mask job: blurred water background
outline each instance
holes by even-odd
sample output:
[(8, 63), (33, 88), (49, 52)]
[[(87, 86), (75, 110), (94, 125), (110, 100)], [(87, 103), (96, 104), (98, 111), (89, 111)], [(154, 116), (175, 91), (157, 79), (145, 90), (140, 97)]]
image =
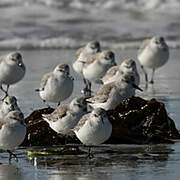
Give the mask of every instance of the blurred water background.
[(118, 48), (134, 48), (138, 47), (138, 43), (146, 37), (150, 37), (155, 34), (160, 34), (167, 39), (171, 47), (180, 47), (180, 37), (179, 32), (180, 24), (179, 20), (180, 16), (180, 0), (96, 0), (0, 0), (0, 48), (4, 49), (15, 48), (24, 48), (28, 49), (37, 48), (43, 49), (64, 48), (76, 48), (90, 40), (95, 39), (101, 40), (101, 41), (105, 47)]
[[(180, 61), (180, 53), (179, 49), (180, 45), (180, 0), (71, 0), (0, 0), (0, 55), (6, 54), (11, 51), (18, 50), (22, 53), (27, 69), (26, 77), (20, 82), (10, 87), (10, 95), (15, 95), (22, 110), (27, 117), (33, 110), (45, 107), (38, 94), (33, 91), (38, 87), (43, 74), (53, 70), (56, 65), (60, 63), (66, 63), (71, 65), (75, 58), (75, 51), (81, 46), (92, 40), (96, 39), (100, 41), (103, 49), (110, 49), (115, 52), (117, 64), (121, 63), (124, 58), (132, 58), (136, 60), (139, 72), (141, 75), (141, 88), (144, 88), (144, 78), (137, 62), (137, 49), (144, 38), (150, 37), (154, 35), (159, 35), (164, 36), (170, 48), (170, 60), (166, 65), (158, 70), (155, 75), (155, 84), (137, 95), (147, 99), (155, 98), (165, 103), (168, 114), (175, 122), (178, 129), (180, 129)], [(126, 145), (108, 146), (111, 150), (117, 149), (116, 153), (112, 154), (108, 153), (102, 148), (95, 150), (98, 152), (94, 159), (88, 160), (83, 156), (62, 156), (28, 158), (26, 154), (28, 149), (20, 149), (17, 151), (20, 158), (18, 163), (13, 161), (12, 164), (8, 164), (7, 153), (0, 153), (0, 179), (23, 179), (27, 180), (38, 179), (67, 179), (80, 180), (101, 179), (105, 180), (124, 179), (140, 179), (144, 180), (163, 179), (168, 179), (179, 180), (180, 176), (178, 169), (180, 166), (180, 143), (177, 142), (173, 145), (156, 145), (148, 146)], [(68, 102), (74, 97), (80, 95), (80, 91), (83, 87), (82, 79), (71, 68), (71, 72), (75, 79), (75, 87), (72, 96), (65, 101)], [(139, 156), (139, 153), (148, 153), (148, 156)], [(99, 87), (93, 84), (93, 89), (95, 90)], [(0, 92), (0, 96), (4, 95)]]

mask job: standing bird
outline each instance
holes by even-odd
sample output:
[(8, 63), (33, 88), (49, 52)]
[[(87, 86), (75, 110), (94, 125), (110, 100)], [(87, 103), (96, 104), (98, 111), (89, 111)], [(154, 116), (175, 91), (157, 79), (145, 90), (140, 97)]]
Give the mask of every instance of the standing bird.
[(157, 36), (155, 36), (150, 39), (148, 39), (144, 40), (140, 47), (138, 51), (138, 59), (141, 65), (141, 67), (145, 75), (146, 86), (148, 83), (148, 76), (144, 68), (145, 67), (152, 69), (152, 76), (150, 81), (153, 85), (154, 81), (154, 74), (156, 69), (162, 66), (168, 61), (169, 57), (169, 50), (168, 46), (165, 41), (163, 37)]
[[(1, 56), (0, 59), (0, 89), (5, 93), (5, 97), (9, 95), (8, 94), (9, 86), (18, 82), (24, 77), (26, 70), (25, 66), (22, 59), (22, 55), (18, 52), (13, 52), (8, 54), (4, 56)], [(3, 83), (5, 85), (7, 85), (7, 89), (6, 90), (2, 88)]]
[(121, 76), (127, 72), (133, 73), (134, 75), (135, 80), (135, 84), (138, 86), (140, 82), (140, 79), (139, 74), (136, 67), (136, 62), (134, 60), (130, 59), (127, 59), (125, 60), (119, 65), (111, 67), (106, 73), (105, 75), (102, 79), (103, 84), (107, 84), (115, 81)]
[(13, 149), (18, 146), (22, 143), (25, 137), (26, 133), (26, 127), (24, 123), (24, 116), (21, 112), (17, 111), (12, 111), (8, 113), (6, 117), (0, 119), (0, 149), (7, 150), (7, 151), (9, 154), (9, 162), (12, 158), (13, 155), (16, 160), (17, 160), (17, 156), (13, 153), (12, 152)]
[(42, 114), (42, 118), (47, 122), (52, 129), (58, 133), (65, 135), (70, 135), (71, 131), (78, 122), (83, 115), (87, 113), (87, 103), (85, 97), (79, 97), (73, 99), (70, 104), (63, 104), (57, 107), (55, 111), (50, 114)]
[(70, 70), (68, 65), (66, 64), (60, 64), (58, 65), (57, 65), (53, 72), (48, 73), (44, 75), (41, 81), (41, 88), (34, 90), (39, 92), (40, 96), (43, 100), (43, 102), (49, 101), (50, 102), (58, 103), (58, 106), (62, 100), (63, 101), (68, 98), (72, 94), (74, 85), (73, 84), (73, 80), (74, 80), (72, 76), (70, 76)]
[(88, 95), (91, 95), (91, 82), (98, 83), (98, 84), (102, 84), (101, 78), (103, 77), (109, 68), (116, 65), (115, 58), (115, 56), (113, 52), (108, 50), (101, 52), (89, 58), (88, 59), (85, 63), (84, 61), (83, 72), (84, 77), (87, 81), (87, 84), (84, 90), (89, 92)]
[(85, 85), (87, 84), (86, 80), (83, 75), (83, 70), (84, 62), (86, 62), (88, 58), (97, 53), (101, 52), (100, 42), (99, 44), (99, 42), (95, 40), (96, 41), (91, 41), (85, 46), (77, 50), (76, 55), (76, 59), (73, 63), (72, 66), (75, 72), (77, 72), (81, 77), (82, 75), (83, 79)]
[(88, 99), (87, 100), (88, 103), (93, 109), (98, 108), (102, 108), (106, 110), (112, 110), (116, 108), (123, 100), (127, 98), (135, 95), (135, 89), (140, 89), (138, 90), (142, 91), (135, 83), (135, 81), (134, 74), (127, 72), (129, 73), (124, 74), (115, 81), (114, 82), (103, 85), (96, 93), (95, 95)]
[[(101, 108), (96, 108), (98, 109), (94, 109), (91, 113), (89, 113), (83, 116), (73, 130), (79, 140), (84, 144), (90, 146), (93, 145), (99, 145), (103, 143), (107, 140), (108, 140), (111, 135), (112, 131), (112, 125), (109, 120), (105, 110)], [(90, 148), (89, 146), (89, 148), (89, 152), (88, 156), (91, 157)]]
[(12, 111), (16, 110), (21, 112), (20, 108), (18, 107), (17, 100), (14, 96), (7, 96), (3, 101), (1, 105), (0, 103), (0, 118), (4, 118), (10, 111)]
[(77, 50), (76, 55), (76, 59), (74, 63), (73, 61), (73, 68), (75, 71), (76, 72), (80, 75), (84, 75), (82, 73), (83, 65), (84, 63), (82, 62), (86, 61), (86, 60), (88, 57), (93, 55), (101, 51), (100, 43), (97, 41), (92, 41), (88, 43), (87, 44), (87, 45)]

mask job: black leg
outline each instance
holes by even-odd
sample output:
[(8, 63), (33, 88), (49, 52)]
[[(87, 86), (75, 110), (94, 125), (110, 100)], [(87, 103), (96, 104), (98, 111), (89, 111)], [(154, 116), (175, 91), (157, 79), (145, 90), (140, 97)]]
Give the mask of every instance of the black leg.
[(90, 159), (92, 159), (94, 156), (92, 152), (91, 151), (91, 146), (88, 146), (88, 156), (86, 156)]
[(11, 160), (14, 156), (16, 162), (18, 162), (18, 159), (16, 155), (9, 150), (6, 151), (9, 153), (9, 162), (11, 162)]
[(86, 95), (88, 91), (88, 80), (87, 82), (85, 78), (83, 78), (84, 84), (85, 84), (85, 88), (82, 90), (80, 91), (85, 95)]
[(85, 96), (90, 97), (91, 95), (91, 82), (89, 80), (83, 79), (85, 83), (85, 87), (82, 91), (81, 89), (81, 94), (82, 92)]
[(88, 96), (91, 96), (91, 83), (88, 79)]
[(8, 97), (8, 92), (10, 85), (7, 85), (6, 93)]
[(152, 76), (150, 82), (152, 84), (154, 84), (154, 79), (155, 69), (153, 68), (152, 72)]
[(87, 86), (87, 82), (85, 78), (83, 76), (83, 81), (85, 85), (85, 88)]
[(1, 84), (0, 88), (5, 94), (6, 92), (3, 88)]
[(148, 77), (147, 73), (142, 65), (141, 64), (141, 68), (145, 76), (145, 80), (147, 84), (148, 82)]
[(7, 91), (3, 89), (2, 85), (1, 84), (0, 88), (5, 94), (6, 95), (2, 98), (2, 102), (8, 95), (8, 92)]

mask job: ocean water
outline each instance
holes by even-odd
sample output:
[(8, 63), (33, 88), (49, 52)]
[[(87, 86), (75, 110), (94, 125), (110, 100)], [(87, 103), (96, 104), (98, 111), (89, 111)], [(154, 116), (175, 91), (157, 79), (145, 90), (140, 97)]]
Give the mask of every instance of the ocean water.
[(76, 48), (90, 40), (97, 39), (101, 41), (104, 47), (117, 48), (137, 48), (144, 37), (151, 37), (152, 35), (159, 34), (163, 36), (167, 39), (169, 46), (175, 48), (180, 46), (180, 37), (179, 33), (180, 25), (179, 19), (180, 15), (180, 0), (119, 0), (38, 0), (0, 0), (0, 48), (5, 49), (10, 49), (14, 48), (21, 49), (37, 49), (72, 48)]
[[(6, 54), (11, 51), (18, 50), (22, 53), (27, 69), (27, 72), (24, 79), (18, 83), (10, 87), (9, 94), (17, 97), (19, 106), (27, 117), (34, 109), (44, 108), (45, 106), (39, 96), (34, 90), (39, 87), (40, 80), (45, 73), (52, 71), (57, 64), (64, 63), (71, 65), (74, 60), (76, 49), (85, 44), (91, 40), (96, 39), (101, 42), (103, 49), (110, 49), (115, 52), (117, 64), (121, 63), (124, 58), (132, 58), (136, 60), (138, 69), (141, 76), (141, 82), (140, 87), (145, 91), (141, 92), (137, 92), (137, 95), (147, 99), (155, 98), (160, 101), (165, 103), (168, 114), (175, 122), (176, 126), (180, 131), (180, 61), (179, 63), (180, 53), (179, 49), (180, 45), (180, 0), (97, 0), (27, 0), (0, 0), (0, 55)], [(28, 148), (21, 148), (16, 151), (19, 158), (19, 162), (8, 163), (8, 154), (4, 152), (0, 153), (0, 179), (22, 179), (26, 180), (39, 179), (67, 179), (80, 180), (101, 179), (105, 180), (126, 179), (130, 179), (151, 180), (156, 179), (171, 180), (179, 180), (180, 176), (179, 168), (180, 164), (180, 144), (178, 140), (175, 144), (171, 145), (130, 145), (108, 145), (105, 147), (94, 148), (95, 158), (88, 160), (85, 155), (73, 156), (53, 156), (32, 158), (27, 156)], [(150, 86), (145, 90), (144, 77), (140, 69), (137, 59), (137, 49), (144, 38), (153, 36), (157, 34), (164, 36), (170, 48), (170, 59), (166, 65), (156, 71), (155, 78), (155, 84)], [(70, 102), (73, 97), (80, 95), (80, 91), (83, 87), (82, 79), (73, 71), (71, 66), (71, 73), (75, 79), (75, 86), (72, 96), (64, 102)], [(99, 86), (93, 85), (94, 92)], [(114, 154), (107, 150), (114, 150)], [(0, 97), (4, 96), (0, 91)]]

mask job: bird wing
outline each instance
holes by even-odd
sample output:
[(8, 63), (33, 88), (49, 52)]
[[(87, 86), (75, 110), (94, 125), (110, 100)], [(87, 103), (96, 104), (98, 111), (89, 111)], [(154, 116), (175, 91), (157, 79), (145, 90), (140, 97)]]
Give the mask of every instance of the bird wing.
[(4, 62), (5, 57), (6, 56), (0, 56), (0, 65), (3, 60)]
[(84, 48), (82, 48), (84, 47), (80, 48), (77, 50), (75, 56), (77, 60), (82, 52), (83, 52)]
[(104, 85), (96, 92), (96, 95), (109, 95), (111, 91), (114, 86), (113, 87), (113, 83), (109, 83)]
[(6, 118), (0, 118), (0, 130), (4, 124), (5, 126), (6, 124), (11, 125), (11, 119), (9, 119), (5, 117)]
[(117, 70), (119, 70), (119, 66), (115, 66), (111, 67), (106, 73), (105, 76), (110, 76), (111, 77), (116, 74)]
[(85, 124), (88, 119), (90, 115), (90, 113), (89, 113), (85, 115), (79, 120), (79, 122), (78, 123), (73, 130), (73, 131), (77, 131)]
[(44, 90), (44, 86), (45, 87), (47, 82), (49, 78), (53, 75), (51, 71), (50, 73), (45, 74), (41, 80), (40, 87), (41, 85), (41, 90)]
[(86, 58), (85, 62), (84, 60), (85, 65), (88, 65), (94, 62), (97, 58), (97, 54), (96, 55), (88, 56), (90, 57)]
[(142, 53), (142, 51), (146, 48), (150, 41), (150, 39), (145, 39), (140, 46), (138, 50), (138, 54)]
[(101, 94), (103, 95), (96, 95), (88, 99), (87, 98), (87, 102), (92, 103), (103, 103), (107, 101), (108, 97), (109, 96), (105, 95)]
[(67, 113), (68, 108), (69, 110), (69, 105), (67, 104), (63, 104), (59, 106), (58, 106), (54, 112), (50, 114), (43, 114), (43, 117), (47, 119), (49, 120), (47, 121), (51, 121), (55, 122), (59, 119), (63, 118)]

